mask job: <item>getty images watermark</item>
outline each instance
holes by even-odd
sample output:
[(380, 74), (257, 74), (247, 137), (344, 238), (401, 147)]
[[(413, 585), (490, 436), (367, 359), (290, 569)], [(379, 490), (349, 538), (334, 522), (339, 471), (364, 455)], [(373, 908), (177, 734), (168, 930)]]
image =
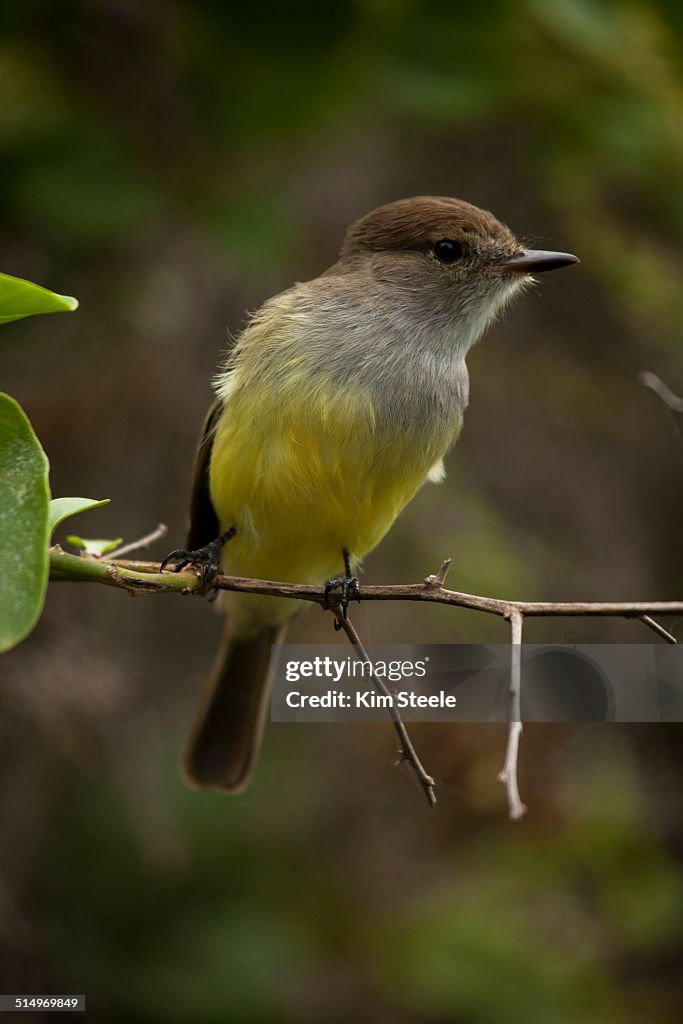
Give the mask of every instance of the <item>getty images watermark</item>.
[[(271, 720), (283, 722), (386, 722), (388, 709), (394, 707), (405, 721), (446, 722), (504, 722), (509, 720), (510, 646), (469, 644), (381, 645), (366, 647), (371, 664), (363, 662), (341, 644), (317, 645), (286, 645), (274, 648), (274, 674), (271, 707)], [(540, 722), (638, 722), (683, 721), (683, 647), (664, 644), (543, 645), (523, 644), (521, 720)], [(383, 681), (389, 694), (381, 694), (373, 684), (372, 676)]]

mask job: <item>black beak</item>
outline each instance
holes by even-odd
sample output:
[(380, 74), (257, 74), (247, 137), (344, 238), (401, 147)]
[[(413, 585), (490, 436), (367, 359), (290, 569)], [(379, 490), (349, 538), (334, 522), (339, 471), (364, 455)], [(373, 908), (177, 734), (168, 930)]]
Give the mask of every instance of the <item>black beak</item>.
[(540, 250), (527, 250), (505, 259), (497, 265), (499, 270), (510, 273), (536, 274), (561, 268), (580, 262), (578, 258), (572, 254)]

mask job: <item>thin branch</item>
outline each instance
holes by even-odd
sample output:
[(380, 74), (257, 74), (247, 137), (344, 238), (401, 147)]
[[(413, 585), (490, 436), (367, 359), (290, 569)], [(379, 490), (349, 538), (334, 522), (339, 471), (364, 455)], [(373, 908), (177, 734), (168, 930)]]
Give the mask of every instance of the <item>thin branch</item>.
[[(361, 601), (421, 601), (460, 607), (509, 619), (513, 611), (518, 610), (524, 617), (583, 616), (637, 618), (642, 620), (643, 616), (683, 616), (683, 601), (597, 602), (533, 602), (494, 598), (449, 590), (440, 585), (437, 574), (418, 584), (379, 586), (362, 585)], [(203, 584), (200, 576), (193, 571), (159, 573), (159, 562), (111, 561), (107, 558), (96, 559), (68, 554), (57, 547), (50, 549), (50, 579), (77, 582), (97, 582), (123, 589), (132, 594), (177, 593), (203, 595)], [(322, 587), (317, 586), (219, 575), (212, 584), (219, 589), (307, 601), (325, 606), (327, 600)]]
[(672, 391), (668, 387), (657, 375), (649, 371), (642, 371), (637, 375), (640, 383), (652, 390), (667, 407), (673, 411), (678, 413), (683, 414), (683, 398), (679, 397)]
[(138, 540), (129, 543), (107, 554), (107, 560), (112, 561), (118, 559), (124, 554), (128, 554), (148, 547), (156, 541), (162, 538), (168, 534), (168, 527), (163, 523), (159, 523), (156, 529)]
[(641, 615), (641, 621), (647, 625), (670, 644), (677, 644), (678, 640), (672, 633), (667, 630), (658, 622), (649, 615)]
[[(683, 616), (683, 601), (603, 602), (523, 602), (463, 593), (446, 589), (444, 583), (451, 562), (447, 558), (436, 573), (426, 577), (422, 583), (390, 586), (362, 586), (361, 597), (362, 601), (389, 600), (423, 601), (465, 608), (499, 616), (511, 622), (511, 716), (505, 760), (499, 779), (506, 787), (510, 816), (513, 821), (521, 820), (526, 811), (519, 794), (517, 772), (520, 739), (522, 728), (520, 709), (522, 624), (526, 616), (606, 616), (638, 619), (669, 643), (678, 642), (653, 616)], [(50, 549), (50, 580), (96, 582), (124, 590), (132, 596), (159, 593), (205, 596), (205, 587), (201, 574), (195, 571), (159, 573), (159, 563), (72, 555), (64, 552), (58, 546)], [(226, 590), (308, 601), (327, 608), (328, 599), (322, 587), (219, 575), (212, 584), (216, 588)], [(390, 714), (401, 743), (401, 759), (410, 762), (431, 807), (435, 805), (434, 782), (422, 765), (398, 713), (392, 705)], [(335, 608), (334, 613), (362, 661), (370, 661), (352, 624)], [(372, 680), (377, 690), (384, 695), (392, 695), (384, 683), (373, 675)]]
[(680, 418), (683, 414), (683, 399), (670, 390), (666, 384), (655, 374), (649, 371), (642, 371), (637, 375), (640, 383), (654, 392), (662, 403), (672, 419), (680, 441), (683, 442), (683, 422)]
[(528, 810), (521, 800), (518, 785), (518, 767), (519, 745), (523, 727), (521, 720), (521, 652), (523, 621), (523, 614), (516, 609), (510, 613), (511, 633), (510, 707), (510, 719), (506, 752), (503, 769), (498, 776), (498, 781), (505, 785), (507, 795), (510, 819), (514, 821), (521, 820)]
[(435, 781), (425, 770), (416, 752), (398, 711), (394, 705), (394, 695), (389, 689), (381, 678), (376, 676), (372, 670), (372, 663), (351, 620), (343, 615), (341, 608), (337, 606), (333, 610), (340, 627), (347, 635), (359, 659), (363, 662), (371, 666), (370, 678), (377, 692), (390, 699), (388, 710), (401, 744), (399, 764), (405, 761), (411, 765), (424, 792), (430, 806), (435, 806), (436, 800), (434, 791)]
[(50, 568), (50, 579), (54, 581), (87, 582), (100, 583), (126, 591), (132, 596), (157, 593), (200, 593), (203, 583), (195, 574), (158, 573), (159, 564), (154, 562), (154, 571), (150, 571), (148, 563), (131, 562), (121, 565), (106, 558), (95, 558), (91, 556), (79, 556), (64, 552), (57, 546), (50, 549), (49, 556)]

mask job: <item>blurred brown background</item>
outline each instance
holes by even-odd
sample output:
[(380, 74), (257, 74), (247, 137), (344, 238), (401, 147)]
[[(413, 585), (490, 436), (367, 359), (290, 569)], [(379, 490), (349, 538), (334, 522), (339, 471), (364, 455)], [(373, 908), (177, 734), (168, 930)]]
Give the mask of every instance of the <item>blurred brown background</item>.
[[(0, 18), (0, 269), (80, 298), (78, 314), (16, 322), (0, 338), (0, 387), (21, 401), (50, 457), (53, 494), (113, 499), (60, 532), (134, 539), (164, 520), (171, 532), (155, 555), (182, 541), (193, 446), (210, 394), (209, 379), (226, 339), (267, 296), (330, 265), (348, 223), (380, 203), (415, 194), (453, 194), (489, 208), (533, 245), (577, 252), (581, 267), (544, 278), (471, 355), (472, 403), (444, 485), (423, 490), (364, 569), (367, 582), (414, 582), (453, 556), (452, 585), (462, 590), (521, 598), (672, 599), (682, 596), (683, 452), (667, 415), (635, 375), (646, 367), (683, 392), (683, 16), (676, 2), (501, 0), (475, 5), (452, 2), (224, 3), (29, 0), (2, 4)], [(521, 781), (531, 814), (521, 826), (510, 826), (497, 776), (506, 736), (498, 727), (416, 727), (412, 736), (439, 783), (439, 806), (430, 813), (408, 773), (393, 767), (395, 743), (391, 727), (271, 726), (255, 781), (243, 797), (188, 792), (178, 774), (178, 753), (221, 626), (206, 602), (165, 598), (133, 601), (103, 588), (54, 583), (38, 630), (0, 663), (0, 991), (86, 992), (90, 1020), (144, 1022), (587, 1022), (679, 1021), (683, 852), (680, 731), (672, 727), (529, 728), (523, 739)], [(353, 612), (365, 639), (377, 642), (505, 640), (504, 625), (471, 613), (404, 604), (373, 604)], [(636, 623), (559, 620), (527, 624), (527, 640), (648, 642), (655, 638)], [(292, 639), (333, 640), (330, 621), (315, 608), (298, 621)]]

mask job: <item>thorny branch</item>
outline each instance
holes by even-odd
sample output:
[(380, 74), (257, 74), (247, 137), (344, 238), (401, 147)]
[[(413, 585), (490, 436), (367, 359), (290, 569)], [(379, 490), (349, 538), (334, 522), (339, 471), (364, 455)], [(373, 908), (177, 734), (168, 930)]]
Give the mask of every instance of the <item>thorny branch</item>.
[[(447, 558), (435, 574), (426, 577), (422, 583), (384, 586), (363, 586), (360, 597), (364, 601), (398, 600), (421, 601), (455, 606), (502, 617), (511, 623), (511, 712), (506, 756), (499, 779), (506, 787), (510, 817), (516, 822), (527, 811), (519, 795), (517, 775), (519, 744), (522, 729), (520, 709), (521, 697), (521, 649), (523, 620), (527, 617), (572, 616), (605, 616), (637, 619), (670, 643), (677, 643), (676, 637), (652, 616), (683, 616), (683, 601), (599, 602), (527, 602), (473, 595), (447, 589), (444, 585), (451, 561)], [(202, 596), (206, 593), (201, 575), (194, 571), (159, 573), (159, 562), (129, 561), (118, 558), (124, 549), (111, 556), (97, 558), (66, 553), (57, 546), (50, 550), (50, 580), (96, 582), (126, 590), (131, 596), (147, 594), (174, 593)], [(343, 617), (339, 605), (329, 607), (323, 587), (218, 575), (211, 585), (217, 589), (308, 601), (329, 609), (340, 623), (361, 660), (370, 660), (352, 623)], [(434, 780), (424, 769), (397, 711), (392, 708), (390, 714), (401, 743), (401, 761), (410, 762), (431, 806), (435, 805)], [(372, 676), (373, 685), (384, 695), (391, 693), (381, 679)], [(137, 550), (155, 537), (150, 535), (132, 545), (127, 545), (125, 551)]]
[[(401, 718), (392, 701), (389, 702), (389, 712), (401, 744), (398, 763), (408, 762), (412, 767), (431, 807), (436, 804), (434, 779), (426, 772), (416, 752)], [(334, 612), (340, 628), (345, 631), (360, 660), (371, 665), (371, 661), (361, 642), (357, 632), (349, 619), (343, 615), (338, 605)], [(385, 696), (392, 697), (393, 695), (382, 679), (371, 672), (370, 677), (374, 686), (379, 693)]]

